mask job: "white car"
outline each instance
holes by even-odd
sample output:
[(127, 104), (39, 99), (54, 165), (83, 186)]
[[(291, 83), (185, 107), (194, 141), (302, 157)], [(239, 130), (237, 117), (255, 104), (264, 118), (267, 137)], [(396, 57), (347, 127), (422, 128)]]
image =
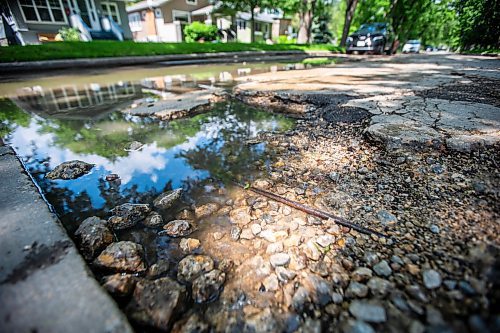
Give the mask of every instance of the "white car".
[(409, 40), (404, 44), (402, 52), (405, 53), (418, 53), (420, 52), (421, 44), (419, 40)]

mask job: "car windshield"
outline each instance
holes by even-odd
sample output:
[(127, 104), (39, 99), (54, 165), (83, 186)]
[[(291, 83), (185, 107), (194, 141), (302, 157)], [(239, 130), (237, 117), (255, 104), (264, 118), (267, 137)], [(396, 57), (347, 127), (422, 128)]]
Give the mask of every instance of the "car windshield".
[(387, 25), (379, 23), (377, 24), (364, 24), (358, 29), (357, 33), (370, 33), (381, 32), (385, 31)]
[(420, 44), (420, 41), (418, 40), (410, 40), (406, 43), (409, 44)]

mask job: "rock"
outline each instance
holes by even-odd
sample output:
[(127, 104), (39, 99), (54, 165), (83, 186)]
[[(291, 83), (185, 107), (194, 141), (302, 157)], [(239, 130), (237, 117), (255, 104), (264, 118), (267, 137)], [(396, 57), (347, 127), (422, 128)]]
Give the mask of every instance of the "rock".
[(188, 235), (192, 233), (195, 229), (191, 223), (189, 221), (185, 220), (175, 220), (168, 223), (163, 227), (164, 231), (162, 231), (162, 235), (164, 233), (171, 237), (183, 237)]
[(177, 220), (193, 220), (195, 219), (195, 215), (193, 211), (186, 209), (184, 209), (179, 212), (175, 216)]
[(138, 204), (126, 203), (112, 209), (111, 212), (113, 215), (109, 218), (107, 222), (110, 227), (115, 230), (120, 230), (132, 227), (145, 218), (151, 210), (150, 206), (147, 204)]
[(86, 219), (81, 223), (75, 234), (76, 241), (79, 245), (79, 248), (86, 260), (92, 260), (103, 250), (110, 244), (112, 243), (114, 238), (113, 235), (106, 225), (106, 221), (100, 219), (94, 216)]
[(113, 270), (119, 272), (128, 272), (137, 273), (145, 271), (146, 267), (143, 258), (143, 248), (141, 245), (128, 241), (122, 241), (120, 242), (112, 243), (96, 258), (95, 263), (98, 267)]
[(183, 252), (188, 253), (193, 251), (199, 248), (201, 243), (198, 239), (190, 238), (183, 238), (180, 242), (179, 246)]
[(209, 256), (203, 255), (188, 255), (183, 259), (179, 262), (178, 267), (177, 279), (180, 281), (191, 282), (196, 278), (202, 274), (210, 271), (214, 268), (214, 264), (213, 260)]
[(256, 224), (252, 224), (250, 228), (251, 228), (251, 230), (254, 235), (258, 235), (262, 230), (261, 226), (260, 225), (255, 223)]
[(272, 243), (276, 242), (277, 240), (275, 233), (271, 230), (264, 230), (260, 232), (259, 236), (269, 242)]
[(275, 242), (277, 243), (272, 243), (267, 246), (266, 250), (266, 254), (273, 254), (281, 252), (283, 252), (284, 249), (283, 242)]
[(202, 274), (193, 281), (192, 286), (192, 296), (193, 300), (197, 303), (202, 303), (212, 301), (218, 298), (221, 289), (225, 281), (225, 273), (219, 270), (215, 269), (207, 273)]
[(269, 181), (261, 179), (259, 179), (254, 181), (252, 186), (258, 188), (262, 189), (266, 189), (270, 187), (270, 185)]
[(330, 235), (327, 234), (319, 236), (316, 240), (316, 243), (322, 247), (325, 248), (329, 246), (335, 242), (335, 237), (334, 237)]
[(170, 267), (170, 265), (169, 261), (164, 259), (160, 259), (154, 264), (149, 267), (147, 271), (146, 276), (149, 278), (157, 278), (166, 275)]
[(115, 174), (109, 174), (105, 176), (105, 180), (109, 182), (111, 182), (119, 179), (119, 175)]
[(310, 240), (305, 244), (303, 246), (303, 250), (306, 256), (310, 259), (316, 261), (320, 259), (321, 255), (321, 253), (317, 247), (316, 243), (314, 241)]
[(334, 182), (338, 182), (339, 178), (340, 177), (338, 172), (332, 172), (328, 175), (330, 179)]
[(377, 253), (371, 252), (366, 252), (364, 256), (364, 261), (371, 267), (379, 262), (379, 257)]
[(342, 331), (344, 333), (375, 333), (375, 331), (369, 324), (359, 320), (349, 320), (344, 326), (343, 324)]
[(152, 326), (160, 330), (168, 331), (173, 323), (173, 320), (183, 311), (186, 304), (187, 293), (185, 287), (167, 277), (153, 280), (154, 281), (146, 280), (138, 281), (131, 301), (126, 308), (129, 318), (142, 325)]
[(302, 278), (302, 284), (307, 290), (312, 302), (320, 306), (324, 306), (331, 302), (332, 288), (331, 284), (326, 280), (314, 274), (307, 274), (303, 280)]
[(373, 274), (371, 269), (364, 267), (358, 267), (352, 274), (352, 279), (355, 281), (362, 282), (367, 280), (371, 278)]
[(440, 275), (437, 271), (430, 269), (428, 270), (424, 270), (422, 274), (424, 284), (427, 289), (432, 289), (439, 288), (442, 282), (442, 280)]
[(277, 253), (270, 256), (270, 262), (273, 268), (274, 267), (281, 266), (285, 266), (289, 264), (290, 262), (290, 256), (286, 253)]
[(83, 162), (83, 161), (74, 160), (72, 161), (64, 162), (56, 167), (51, 171), (47, 173), (45, 177), (49, 179), (58, 179), (69, 180), (78, 178), (87, 173), (96, 165)]
[(103, 286), (108, 292), (114, 296), (119, 297), (124, 297), (130, 295), (134, 289), (137, 282), (137, 278), (130, 274), (124, 274), (118, 273), (104, 278)]
[(144, 144), (138, 141), (133, 141), (123, 150), (128, 151), (135, 151), (139, 150), (143, 148)]
[(381, 261), (373, 267), (374, 270), (377, 275), (387, 277), (391, 275), (392, 274), (392, 270), (387, 261), (385, 260), (383, 260)]
[(251, 222), (250, 208), (248, 207), (243, 207), (232, 210), (230, 214), (230, 218), (232, 223), (240, 225), (246, 225)]
[(392, 283), (384, 279), (377, 277), (373, 277), (368, 281), (367, 285), (373, 295), (378, 296), (384, 297), (389, 292), (392, 287)]
[(440, 230), (440, 228), (436, 225), (434, 224), (430, 226), (429, 229), (432, 233), (437, 234), (439, 234)]
[(263, 280), (263, 284), (266, 291), (269, 291), (273, 292), (278, 290), (279, 289), (279, 285), (278, 278), (276, 274), (271, 274)]
[(157, 228), (163, 226), (164, 222), (162, 216), (156, 212), (151, 212), (143, 221), (142, 223), (147, 227), (153, 228)]
[(392, 226), (396, 224), (397, 222), (397, 218), (392, 214), (385, 210), (380, 210), (379, 212), (378, 210), (377, 217), (379, 221), (380, 221), (383, 226)]
[(351, 281), (351, 282), (345, 292), (345, 296), (351, 298), (358, 297), (363, 298), (367, 296), (368, 292), (368, 287), (365, 285), (355, 281)]
[(174, 190), (165, 192), (159, 195), (153, 202), (154, 207), (158, 209), (168, 209), (172, 207), (180, 198), (183, 192), (182, 188), (179, 188)]
[(230, 234), (231, 239), (234, 239), (232, 240), (237, 241), (240, 237), (242, 231), (240, 227), (236, 226), (232, 226), (234, 227), (231, 227)]
[(343, 296), (339, 293), (336, 292), (332, 293), (332, 300), (334, 304), (341, 304), (343, 301)]
[(293, 234), (288, 238), (283, 241), (283, 245), (288, 248), (291, 247), (297, 247), (300, 245), (301, 241), (301, 236), (296, 234)]
[(208, 333), (210, 328), (208, 324), (203, 321), (198, 314), (194, 313), (188, 317), (187, 321), (180, 321), (176, 322), (171, 332), (180, 333)]
[(382, 306), (377, 303), (370, 303), (366, 301), (361, 301), (355, 300), (350, 303), (349, 309), (350, 313), (359, 320), (374, 323), (381, 323), (387, 320), (386, 312), (383, 306)]
[(295, 310), (295, 311), (300, 313), (303, 309), (306, 303), (309, 299), (309, 294), (308, 290), (304, 287), (300, 286), (295, 292), (292, 299), (292, 306)]
[(272, 333), (280, 331), (279, 326), (277, 321), (274, 317), (270, 309), (267, 308), (257, 313), (244, 318), (244, 323), (243, 329), (239, 330), (235, 328), (231, 330), (227, 330), (227, 332), (236, 332), (240, 331), (243, 332), (247, 332)]
[(240, 239), (242, 239), (251, 240), (255, 238), (255, 236), (251, 230), (250, 228), (246, 228), (242, 230), (240, 234)]
[(222, 239), (224, 237), (224, 233), (222, 232), (217, 231), (217, 232), (212, 233), (212, 235), (214, 239), (215, 240), (217, 241)]
[(197, 218), (201, 218), (205, 217), (210, 216), (217, 212), (219, 208), (219, 205), (215, 203), (208, 203), (206, 204), (195, 208), (195, 214)]
[(293, 271), (281, 266), (277, 266), (275, 270), (278, 280), (285, 283), (295, 278), (297, 274)]

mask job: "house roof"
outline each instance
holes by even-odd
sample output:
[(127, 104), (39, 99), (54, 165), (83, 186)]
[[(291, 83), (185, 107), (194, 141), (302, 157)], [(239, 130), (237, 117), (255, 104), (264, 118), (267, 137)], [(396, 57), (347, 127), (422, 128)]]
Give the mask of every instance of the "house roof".
[[(261, 13), (255, 13), (254, 19), (259, 22), (272, 23), (277, 19), (267, 14)], [(251, 19), (251, 14), (247, 12), (238, 12), (237, 14), (237, 18), (242, 19), (246, 21), (250, 21)]]
[(149, 8), (156, 8), (172, 0), (145, 0), (126, 7), (127, 12), (133, 12)]

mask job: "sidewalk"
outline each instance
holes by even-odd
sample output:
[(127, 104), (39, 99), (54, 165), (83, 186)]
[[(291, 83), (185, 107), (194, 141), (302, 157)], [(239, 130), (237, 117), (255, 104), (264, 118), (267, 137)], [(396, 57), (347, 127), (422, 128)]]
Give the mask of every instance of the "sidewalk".
[(0, 268), (0, 332), (36, 332), (40, 333), (95, 332), (133, 332), (125, 317), (114, 302), (92, 276), (86, 265), (55, 215), (50, 212), (47, 205), (11, 148), (7, 146), (2, 146), (0, 142)]

